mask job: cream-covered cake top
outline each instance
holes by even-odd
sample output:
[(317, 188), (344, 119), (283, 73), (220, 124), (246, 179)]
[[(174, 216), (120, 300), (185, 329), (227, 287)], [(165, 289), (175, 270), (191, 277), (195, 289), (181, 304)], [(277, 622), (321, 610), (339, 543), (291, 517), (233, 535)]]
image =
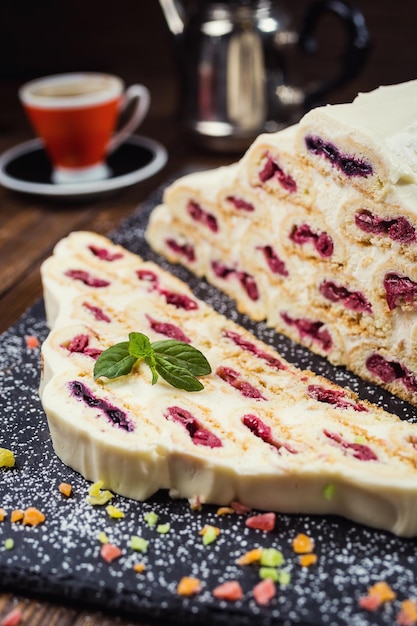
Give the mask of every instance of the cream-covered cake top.
[[(359, 94), (352, 103), (321, 106), (307, 113), (300, 122), (300, 148), (311, 155), (319, 155), (335, 168), (347, 176), (353, 182), (370, 180), (375, 176), (378, 180), (368, 187), (372, 194), (382, 194), (389, 190), (390, 185), (401, 183), (417, 183), (417, 79), (405, 83), (380, 87), (371, 92)], [(349, 170), (344, 167), (347, 161)]]

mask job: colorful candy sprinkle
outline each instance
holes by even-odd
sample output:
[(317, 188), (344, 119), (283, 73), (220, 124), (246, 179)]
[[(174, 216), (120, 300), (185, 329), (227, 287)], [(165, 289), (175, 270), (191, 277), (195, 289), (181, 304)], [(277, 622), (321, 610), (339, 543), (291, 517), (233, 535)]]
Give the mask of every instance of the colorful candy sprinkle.
[(188, 597), (196, 594), (200, 592), (202, 588), (201, 582), (199, 579), (192, 577), (184, 576), (179, 582), (177, 588), (177, 592), (180, 596), (184, 596)]
[(106, 543), (101, 546), (100, 553), (101, 556), (108, 564), (117, 559), (121, 556), (122, 552), (118, 547), (110, 543)]
[(205, 525), (202, 530), (199, 531), (199, 534), (203, 536), (203, 543), (204, 545), (208, 545), (212, 543), (216, 540), (220, 533), (220, 529), (214, 526), (210, 525)]
[(12, 610), (1, 620), (0, 625), (1, 626), (18, 626), (21, 622), (23, 615), (21, 610), (18, 606)]
[(213, 589), (212, 594), (215, 598), (223, 600), (232, 601), (236, 601), (242, 599), (244, 594), (241, 586), (238, 581), (229, 581), (220, 585)]
[(309, 567), (317, 562), (317, 558), (318, 558), (316, 554), (310, 553), (311, 554), (306, 554), (300, 555), (299, 560), (300, 565), (303, 567)]
[(94, 506), (103, 505), (110, 501), (114, 496), (110, 491), (106, 490), (102, 490), (103, 485), (103, 481), (99, 481), (94, 483), (90, 486), (89, 492), (89, 496), (87, 498), (88, 503)]
[(23, 520), (23, 525), (37, 526), (45, 521), (45, 515), (35, 507), (29, 507), (24, 511)]
[(275, 513), (265, 513), (263, 514), (256, 515), (247, 518), (245, 523), (247, 527), (255, 529), (263, 530), (268, 532), (274, 530), (276, 517)]
[(109, 516), (110, 517), (114, 519), (120, 519), (125, 517), (125, 516), (124, 512), (120, 509), (112, 505), (108, 505), (106, 508), (106, 511)]
[(395, 600), (396, 594), (391, 588), (385, 581), (381, 581), (376, 583), (368, 589), (367, 595), (360, 598), (359, 600), (359, 604), (361, 608), (372, 611), (376, 610), (383, 603)]
[(72, 493), (72, 486), (68, 483), (63, 482), (59, 484), (58, 488), (61, 494), (67, 497), (70, 497)]
[(415, 626), (417, 623), (417, 602), (411, 599), (406, 599), (401, 604), (401, 608), (396, 618), (396, 623), (400, 626)]
[(137, 563), (133, 565), (133, 569), (135, 572), (140, 574), (144, 572), (146, 568), (145, 564), (141, 563)]
[(143, 538), (139, 536), (131, 536), (130, 541), (130, 548), (135, 551), (143, 553), (146, 553), (148, 548), (149, 542)]
[(29, 335), (25, 337), (26, 347), (29, 349), (34, 349), (40, 346), (40, 342), (38, 338), (37, 337), (32, 335)]
[(293, 539), (292, 546), (295, 553), (300, 554), (311, 553), (314, 548), (314, 542), (310, 537), (303, 533), (300, 533)]
[(15, 459), (14, 454), (11, 450), (4, 448), (0, 448), (0, 467), (14, 467), (15, 465)]
[(144, 515), (144, 519), (147, 525), (152, 528), (155, 527), (158, 521), (159, 517), (154, 511), (150, 511)]
[(274, 581), (270, 578), (266, 578), (258, 583), (253, 589), (253, 595), (256, 602), (260, 605), (267, 605), (276, 594), (276, 587)]
[(255, 563), (259, 563), (261, 558), (262, 552), (262, 548), (255, 548), (248, 551), (238, 558), (236, 562), (239, 565), (247, 565)]

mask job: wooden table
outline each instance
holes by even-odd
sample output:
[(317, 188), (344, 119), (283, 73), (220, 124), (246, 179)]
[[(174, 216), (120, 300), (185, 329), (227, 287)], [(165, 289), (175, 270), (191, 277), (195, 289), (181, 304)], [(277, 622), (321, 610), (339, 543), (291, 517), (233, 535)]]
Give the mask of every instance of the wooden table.
[[(155, 139), (165, 146), (169, 154), (167, 165), (156, 175), (127, 189), (89, 201), (76, 202), (71, 204), (54, 199), (20, 194), (0, 187), (0, 332), (4, 331), (17, 321), (24, 311), (42, 296), (39, 268), (41, 263), (51, 252), (56, 242), (71, 231), (85, 229), (105, 234), (117, 226), (123, 218), (129, 214), (148, 198), (149, 194), (185, 166), (192, 164), (197, 167), (213, 167), (231, 161), (231, 156), (205, 154), (185, 141), (176, 113), (166, 116), (163, 100), (153, 96), (154, 103), (149, 117), (140, 129), (140, 134)], [(0, 620), (17, 604), (23, 609), (23, 626), (111, 626), (133, 624), (144, 626), (144, 622), (131, 622), (95, 611), (91, 612), (80, 607), (65, 607), (8, 593), (0, 593)], [(3, 120), (14, 131), (0, 137), (0, 152), (31, 138), (31, 131), (22, 114), (16, 98), (17, 84), (11, 83), (2, 85), (3, 100), (8, 106)], [(158, 80), (154, 81), (154, 92), (160, 90)]]
[[(231, 156), (205, 154), (185, 141), (175, 111), (166, 112), (166, 100), (155, 95), (167, 87), (157, 78), (153, 78), (151, 88), (153, 103), (150, 115), (140, 129), (140, 134), (155, 139), (165, 146), (169, 155), (167, 164), (161, 171), (149, 179), (124, 190), (89, 201), (68, 203), (53, 199), (21, 194), (0, 187), (0, 333), (8, 328), (36, 301), (42, 296), (39, 268), (41, 263), (51, 252), (56, 242), (71, 231), (85, 228), (105, 235), (148, 198), (149, 194), (186, 165), (192, 164), (197, 167), (213, 167), (230, 161)], [(8, 593), (0, 593), (0, 620), (17, 604), (23, 609), (23, 626), (110, 626), (145, 623), (128, 621), (79, 607), (65, 607)], [(0, 138), (0, 153), (33, 137), (32, 133), (20, 109), (16, 95), (18, 83), (8, 82), (0, 86), (5, 106), (0, 121), (11, 132), (4, 132)]]
[[(0, 333), (18, 320), (22, 313), (42, 295), (39, 268), (58, 240), (73, 230), (87, 229), (106, 234), (116, 226), (148, 197), (151, 192), (186, 166), (210, 168), (236, 160), (237, 155), (206, 153), (185, 139), (178, 117), (178, 99), (176, 78), (172, 71), (167, 32), (154, 1), (140, 1), (140, 10), (146, 5), (149, 19), (154, 21), (152, 29), (141, 28), (142, 37), (152, 37), (163, 50), (160, 57), (149, 59), (149, 66), (141, 65), (141, 81), (150, 87), (152, 95), (151, 111), (139, 133), (159, 141), (167, 148), (169, 155), (168, 163), (162, 171), (150, 178), (118, 193), (93, 200), (70, 204), (34, 196), (19, 194), (0, 187)], [(336, 102), (351, 99), (357, 91), (372, 88), (383, 82), (395, 82), (414, 77), (415, 42), (414, 23), (410, 13), (416, 12), (415, 0), (407, 0), (408, 10), (403, 7), (402, 14), (410, 15), (410, 19), (399, 27), (398, 12), (392, 12), (392, 2), (382, 1), (364, 9), (374, 36), (391, 45), (376, 47), (376, 53), (359, 80), (334, 97)], [(134, 621), (81, 607), (63, 606), (33, 598), (0, 592), (0, 620), (16, 605), (23, 609), (23, 626), (111, 626), (133, 624), (145, 626), (145, 621)], [(1, 111), (0, 116), (0, 153), (32, 137), (32, 133), (19, 106), (16, 93), (21, 80), (17, 77), (5, 75), (3, 79), (0, 72)], [(85, 66), (94, 64), (95, 59), (87, 56), (91, 49), (85, 45), (83, 50)], [(41, 75), (34, 60), (34, 67), (26, 67), (26, 72)], [(126, 79), (134, 74), (131, 68), (126, 68)], [(51, 73), (52, 66), (41, 73)], [(30, 13), (27, 20), (34, 19), (34, 14)], [(71, 69), (62, 63), (63, 71)], [(137, 15), (132, 15), (132, 28)], [(104, 28), (106, 23), (102, 20), (99, 27)], [(109, 65), (104, 69), (120, 69)], [(305, 8), (307, 0), (299, 4)], [(123, 26), (129, 28), (128, 19)]]

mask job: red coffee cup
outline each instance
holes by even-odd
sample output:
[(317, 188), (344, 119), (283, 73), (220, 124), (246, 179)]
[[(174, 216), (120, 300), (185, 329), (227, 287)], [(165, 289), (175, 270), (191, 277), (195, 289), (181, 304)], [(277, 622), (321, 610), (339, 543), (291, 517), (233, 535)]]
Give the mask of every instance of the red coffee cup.
[[(46, 152), (53, 166), (52, 180), (56, 183), (65, 183), (98, 180), (105, 178), (110, 174), (105, 157), (130, 136), (144, 118), (149, 108), (150, 98), (148, 89), (142, 85), (132, 85), (125, 90), (123, 81), (119, 77), (108, 74), (81, 72), (55, 75), (32, 80), (21, 87), (19, 91), (20, 100), (37, 135), (43, 140)], [(116, 127), (120, 113), (127, 108), (132, 102), (132, 108), (129, 118), (116, 133)]]

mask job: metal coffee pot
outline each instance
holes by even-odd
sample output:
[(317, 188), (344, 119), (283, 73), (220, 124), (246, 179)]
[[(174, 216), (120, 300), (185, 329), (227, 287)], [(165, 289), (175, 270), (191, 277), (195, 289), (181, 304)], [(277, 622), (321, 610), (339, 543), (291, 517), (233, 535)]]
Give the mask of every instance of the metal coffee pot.
[[(159, 0), (169, 28), (174, 36), (181, 69), (184, 119), (186, 127), (203, 146), (217, 151), (239, 151), (246, 148), (258, 134), (277, 130), (298, 120), (306, 110), (324, 101), (328, 93), (353, 79), (364, 64), (370, 45), (370, 40), (363, 16), (358, 9), (343, 0), (320, 0), (310, 5), (299, 33), (292, 29), (290, 17), (278, 2), (263, 0), (196, 1), (186, 12), (184, 4), (177, 0)], [(319, 21), (324, 14), (329, 12), (338, 16), (347, 30), (346, 47), (339, 73), (325, 81), (301, 87), (290, 85), (286, 58), (297, 45), (302, 52), (313, 53), (317, 47), (315, 32)]]

